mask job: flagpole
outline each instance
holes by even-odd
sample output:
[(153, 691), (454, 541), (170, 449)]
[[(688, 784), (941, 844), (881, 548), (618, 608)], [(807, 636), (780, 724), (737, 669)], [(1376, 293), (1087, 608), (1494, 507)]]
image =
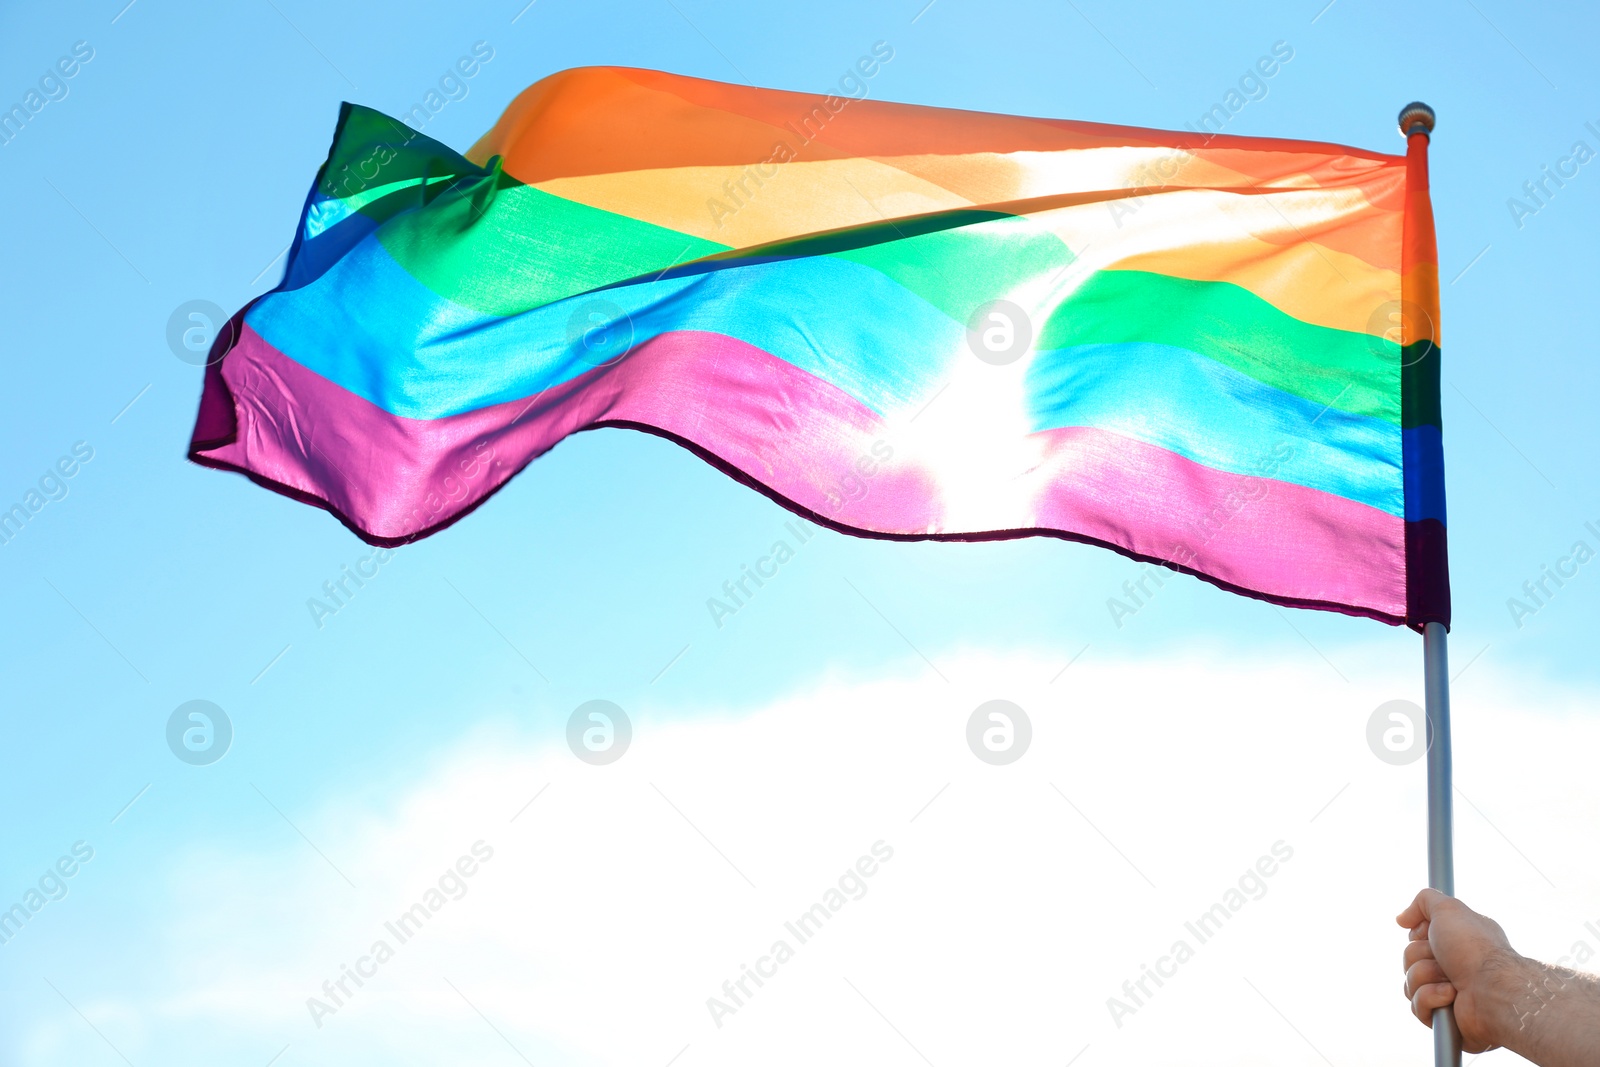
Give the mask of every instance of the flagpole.
[[(1453, 796), (1446, 626), (1437, 620), (1423, 624), (1428, 808), (1428, 885), (1449, 896), (1454, 896), (1453, 847)], [(1408, 213), (1416, 208), (1415, 197), (1427, 197), (1427, 151), (1436, 122), (1434, 110), (1420, 101), (1406, 105), (1399, 114), (1398, 126), (1407, 143), (1407, 169)], [(1461, 1067), (1461, 1038), (1450, 1006), (1434, 1010), (1432, 1021), (1435, 1067)], [(1402, 347), (1421, 338), (1437, 342), (1436, 323), (1407, 322), (1407, 316), (1417, 314), (1404, 299), (1402, 303)], [(1411, 251), (1415, 238), (1409, 213), (1406, 228), (1406, 247)], [(1430, 225), (1426, 231), (1426, 244), (1431, 250), (1433, 243)]]
[[(1453, 861), (1453, 797), (1447, 646), (1447, 631), (1440, 622), (1428, 622), (1423, 629), (1428, 785), (1428, 852), (1429, 886), (1449, 896), (1454, 896)], [(1435, 1067), (1461, 1067), (1461, 1040), (1450, 1006), (1434, 1010), (1432, 1022)]]

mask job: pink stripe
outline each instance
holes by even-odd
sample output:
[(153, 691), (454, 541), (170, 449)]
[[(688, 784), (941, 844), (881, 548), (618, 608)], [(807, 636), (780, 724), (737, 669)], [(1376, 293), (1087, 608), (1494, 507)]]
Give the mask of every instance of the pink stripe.
[[(436, 420), (418, 420), (393, 415), (302, 367), (244, 325), (238, 342), (219, 367), (232, 395), (238, 426), (233, 442), (200, 450), (202, 457), (238, 468), (327, 504), (363, 534), (375, 540), (401, 541), (449, 522), (484, 499), (522, 467), (570, 434), (603, 423), (638, 423), (694, 444), (750, 479), (826, 520), (848, 525), (872, 518), (860, 512), (849, 473), (873, 461), (873, 442), (884, 433), (879, 416), (840, 390), (776, 357), (721, 334), (683, 331), (662, 335), (636, 346), (623, 360), (580, 376), (531, 398)], [(871, 499), (881, 517), (895, 516), (918, 532), (931, 527), (938, 492), (923, 474), (874, 469)], [(215, 404), (217, 391), (209, 390), (204, 407)]]
[(1073, 532), (1147, 558), (1171, 562), (1239, 590), (1346, 610), (1352, 605), (1396, 623), (1406, 614), (1404, 518), (1350, 500), (1293, 483), (1215, 470), (1157, 447), (1091, 428), (1066, 428), (1034, 435), (1048, 439), (1046, 461), (1030, 475), (1038, 483), (1037, 520), (1040, 527)]
[(1153, 446), (1087, 427), (1031, 434), (1028, 469), (994, 474), (1004, 519), (961, 508), (961, 527), (946, 526), (949, 510), (938, 470), (919, 464), (878, 415), (836, 387), (741, 341), (718, 334), (686, 331), (664, 334), (639, 345), (622, 360), (524, 400), (431, 421), (394, 416), (302, 367), (245, 326), (238, 342), (209, 380), (202, 410), (216, 412), (218, 376), (232, 393), (237, 432), (231, 442), (195, 448), (200, 459), (243, 470), (303, 498), (322, 502), (370, 540), (398, 543), (447, 524), (474, 507), (525, 465), (569, 434), (607, 422), (632, 424), (677, 438), (819, 521), (875, 535), (977, 539), (1049, 532), (1100, 542), (1139, 556), (1171, 562), (1238, 590), (1286, 602), (1315, 603), (1396, 621), (1405, 611), (1403, 520), (1364, 505), (1286, 482), (1217, 471)]

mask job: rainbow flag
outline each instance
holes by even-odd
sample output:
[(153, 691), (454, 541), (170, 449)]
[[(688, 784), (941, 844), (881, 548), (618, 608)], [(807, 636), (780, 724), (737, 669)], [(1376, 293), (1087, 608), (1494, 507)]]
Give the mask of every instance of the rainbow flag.
[(329, 510), (367, 542), (397, 546), (449, 526), (568, 434), (598, 427), (631, 427), (671, 439), (811, 520), (855, 535), (969, 540), (1042, 534), (1099, 544), (1280, 604), (1328, 609), (1416, 626), (1449, 619), (1439, 398), (1438, 283), (1423, 136), (1402, 156), (1302, 141), (1169, 132), (758, 89), (629, 68), (582, 68), (555, 74), (526, 89), (465, 157), (386, 115), (347, 103), (299, 224), (281, 284), (243, 309), (213, 347), (189, 456)]

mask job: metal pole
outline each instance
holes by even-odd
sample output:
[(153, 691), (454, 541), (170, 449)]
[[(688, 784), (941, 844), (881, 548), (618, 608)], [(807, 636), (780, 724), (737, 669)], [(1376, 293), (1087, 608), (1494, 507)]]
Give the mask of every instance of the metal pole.
[[(1446, 625), (1439, 621), (1428, 621), (1423, 624), (1428, 784), (1428, 856), (1429, 886), (1449, 896), (1454, 896), (1451, 743)], [(1430, 215), (1414, 220), (1411, 213), (1427, 206), (1427, 151), (1436, 122), (1435, 112), (1426, 104), (1416, 100), (1401, 109), (1397, 124), (1407, 143), (1407, 212), (1402, 254), (1403, 277), (1424, 277), (1418, 269), (1424, 262), (1436, 262)], [(1436, 315), (1438, 297), (1435, 280), (1417, 290), (1415, 281), (1402, 284), (1402, 346), (1422, 340), (1437, 341), (1436, 322), (1408, 322), (1407, 317), (1432, 307)], [(1451, 1007), (1434, 1010), (1431, 1023), (1436, 1067), (1461, 1067), (1461, 1039)], [(1405, 295), (1408, 290), (1416, 291), (1414, 298)]]
[[(1430, 887), (1450, 896), (1454, 895), (1453, 864), (1453, 798), (1447, 645), (1447, 630), (1440, 622), (1427, 622), (1423, 630), (1428, 784), (1428, 862)], [(1434, 1010), (1432, 1022), (1435, 1067), (1461, 1067), (1461, 1039), (1450, 1006)]]

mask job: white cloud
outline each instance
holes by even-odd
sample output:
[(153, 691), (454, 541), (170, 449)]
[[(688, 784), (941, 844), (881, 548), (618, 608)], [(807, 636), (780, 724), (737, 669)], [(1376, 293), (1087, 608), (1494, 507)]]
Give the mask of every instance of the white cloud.
[[(273, 855), (191, 855), (175, 877), (167, 956), (148, 962), (143, 990), (83, 1010), (116, 1026), (118, 1045), (137, 1063), (242, 1038), (294, 1064), (609, 1064), (678, 1065), (1065, 1063), (1087, 1046), (1078, 1064), (1419, 1064), (1430, 1054), (1427, 1033), (1407, 1015), (1399, 991), (1402, 935), (1390, 918), (1425, 880), (1423, 766), (1388, 767), (1365, 749), (1366, 717), (1387, 698), (1420, 698), (1420, 669), (1349, 685), (1311, 655), (1303, 662), (1079, 662), (1051, 685), (1062, 659), (971, 652), (940, 666), (953, 682), (915, 671), (873, 680), (834, 679), (760, 710), (634, 708), (634, 746), (615, 765), (588, 767), (559, 745), (531, 745), (509, 726), (484, 726), (395, 798), (338, 797), (302, 825), (357, 889), (302, 843)], [(1479, 809), (1458, 804), (1459, 889), (1465, 899), (1499, 917), (1523, 952), (1559, 956), (1600, 919), (1600, 862), (1590, 848), (1600, 721), (1585, 716), (1584, 696), (1498, 678), (1480, 665), (1456, 689), (1458, 783)], [(965, 748), (966, 717), (996, 696), (1017, 702), (1033, 719), (1033, 747), (1012, 766), (986, 766)], [(405, 945), (384, 929), (480, 839), (495, 853)], [(785, 929), (881, 839), (894, 853), (807, 944)], [(1280, 840), (1294, 853), (1205, 945), (1185, 929)], [(305, 1002), (382, 937), (396, 955), (316, 1029)], [(1195, 954), (1118, 1029), (1105, 1002), (1182, 937)], [(718, 1029), (705, 1003), (782, 938), (796, 953)], [(65, 1047), (41, 1026), (21, 1048), (31, 1066), (65, 1064)]]

